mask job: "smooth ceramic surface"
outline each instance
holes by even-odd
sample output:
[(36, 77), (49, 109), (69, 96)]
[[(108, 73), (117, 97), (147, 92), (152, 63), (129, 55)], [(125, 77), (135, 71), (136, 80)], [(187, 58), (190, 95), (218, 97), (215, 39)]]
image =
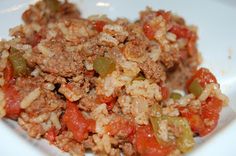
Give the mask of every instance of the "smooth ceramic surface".
[[(71, 0), (76, 3), (81, 11), (83, 17), (87, 17), (94, 14), (107, 14), (109, 18), (125, 17), (131, 20), (134, 20), (138, 18), (138, 12), (148, 6), (149, 6), (155, 9), (164, 9), (169, 10), (185, 18), (187, 23), (190, 24), (197, 25), (199, 30), (199, 36), (198, 47), (202, 54), (204, 60), (202, 66), (204, 66), (211, 69), (218, 79), (221, 85), (222, 91), (230, 97), (230, 102), (229, 107), (226, 107), (221, 114), (219, 125), (215, 131), (210, 135), (202, 139), (197, 140), (198, 144), (196, 147), (188, 156), (210, 156), (208, 155), (220, 156), (224, 155), (231, 156), (235, 156), (236, 152), (235, 148), (236, 142), (236, 121), (234, 120), (236, 116), (236, 63), (236, 1), (232, 0), (207, 0), (209, 1), (201, 0), (196, 1), (182, 0), (180, 1), (172, 0), (102, 0)], [(39, 156), (46, 155), (54, 155), (65, 156), (66, 154), (61, 152), (51, 145), (48, 145), (46, 141), (41, 140), (39, 141), (28, 138), (22, 130), (13, 122), (4, 120), (6, 121), (0, 121), (0, 155), (8, 156), (29, 155)], [(38, 0), (0, 0), (0, 39), (4, 38), (9, 39), (8, 33), (8, 29), (21, 23), (21, 14), (29, 5), (34, 3)]]

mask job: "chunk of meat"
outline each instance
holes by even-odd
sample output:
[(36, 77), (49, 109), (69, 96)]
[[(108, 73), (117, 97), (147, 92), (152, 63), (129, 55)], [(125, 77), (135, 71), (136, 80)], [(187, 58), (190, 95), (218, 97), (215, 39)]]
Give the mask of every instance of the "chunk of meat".
[(59, 43), (60, 42), (50, 41), (52, 42), (47, 42), (45, 45), (41, 43), (39, 44), (38, 45), (36, 49), (35, 47), (31, 56), (26, 58), (30, 66), (33, 67), (37, 64), (43, 72), (46, 72), (57, 76), (68, 77), (78, 75), (84, 70), (82, 61), (83, 61), (82, 55), (81, 57), (79, 53), (80, 52), (73, 52), (73, 53), (65, 51), (63, 44)]
[(139, 64), (139, 68), (142, 70), (146, 78), (151, 79), (158, 83), (158, 82), (163, 81), (166, 79), (166, 75), (165, 70), (163, 66), (160, 62), (155, 62), (150, 59), (148, 59), (143, 63)]
[(174, 67), (177, 63), (178, 65), (179, 59), (179, 57), (177, 53), (175, 52), (170, 53), (172, 52), (163, 52), (162, 54), (161, 52), (160, 58), (161, 60), (160, 61), (164, 64), (167, 69)]

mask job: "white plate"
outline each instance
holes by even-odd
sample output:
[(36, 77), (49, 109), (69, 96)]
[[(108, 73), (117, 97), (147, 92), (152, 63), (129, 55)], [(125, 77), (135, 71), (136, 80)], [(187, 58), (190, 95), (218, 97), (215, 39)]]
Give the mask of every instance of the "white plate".
[[(173, 0), (121, 0), (117, 1), (113, 0), (92, 0), (88, 1), (82, 0), (73, 0), (79, 7), (84, 17), (94, 14), (107, 14), (110, 18), (122, 17), (126, 17), (131, 20), (138, 19), (138, 11), (145, 9), (146, 6), (150, 6), (156, 9), (163, 9), (170, 10), (185, 18), (188, 24), (193, 24), (198, 26), (199, 30), (199, 37), (198, 46), (203, 55), (204, 61), (202, 65), (211, 69), (218, 79), (221, 85), (222, 90), (230, 97), (230, 102), (229, 107), (225, 108), (221, 114), (220, 123), (216, 130), (209, 136), (202, 139), (198, 140), (199, 143), (193, 152), (187, 154), (190, 156), (210, 156), (208, 155), (220, 156), (224, 155), (231, 156), (235, 156), (236, 152), (235, 148), (236, 142), (236, 123), (235, 119), (236, 103), (236, 80), (236, 4), (235, 0), (229, 0), (225, 1), (221, 0), (207, 0), (209, 1), (201, 0), (196, 1), (184, 0), (179, 1)], [(53, 146), (48, 145), (46, 141), (38, 141), (28, 138), (22, 130), (13, 123), (5, 120), (0, 122), (0, 155), (8, 156), (29, 155), (39, 156), (44, 155), (67, 155), (62, 153)], [(36, 2), (38, 0), (10, 0), (1, 0), (0, 5), (0, 38), (8, 38), (8, 29), (21, 23), (21, 13), (26, 9), (28, 5)]]

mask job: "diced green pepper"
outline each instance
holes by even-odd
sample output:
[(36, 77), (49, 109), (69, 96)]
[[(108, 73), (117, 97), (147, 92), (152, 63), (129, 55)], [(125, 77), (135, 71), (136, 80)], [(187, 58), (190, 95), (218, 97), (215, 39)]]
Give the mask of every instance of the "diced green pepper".
[(170, 96), (170, 98), (174, 99), (172, 100), (177, 100), (181, 98), (183, 96), (181, 94), (176, 92), (172, 92)]
[(13, 67), (14, 72), (14, 76), (22, 76), (27, 74), (28, 73), (28, 69), (26, 61), (19, 52), (15, 49), (14, 50), (10, 49), (13, 51), (15, 51), (15, 52), (10, 54), (9, 59), (9, 60), (11, 63)]
[[(173, 144), (176, 143), (177, 147), (180, 151), (184, 153), (190, 151), (194, 145), (195, 143), (194, 138), (193, 140), (193, 135), (187, 120), (183, 118), (179, 117), (175, 117), (164, 116), (160, 117), (150, 117), (151, 124), (155, 135), (158, 142), (162, 144), (163, 145)], [(161, 121), (166, 120), (167, 120), (168, 126), (173, 128), (174, 130), (178, 130), (178, 133), (180, 134), (177, 135), (175, 140), (171, 140), (167, 141), (163, 140), (159, 135), (160, 127), (159, 128)]]
[(98, 74), (102, 77), (104, 77), (108, 74), (111, 73), (115, 70), (116, 66), (115, 61), (113, 59), (106, 57), (100, 57), (100, 56), (96, 58), (93, 63), (93, 67), (97, 73), (100, 73)]
[(183, 118), (179, 117), (169, 117), (168, 121), (172, 126), (179, 127), (180, 129), (180, 135), (177, 137), (176, 142), (177, 146), (180, 151), (184, 153), (190, 151), (193, 147), (195, 143), (191, 129), (187, 120)]
[(202, 86), (200, 84), (197, 79), (194, 79), (190, 85), (189, 88), (189, 92), (193, 94), (197, 97), (200, 96), (203, 90)]
[(166, 116), (156, 117), (152, 117), (151, 115), (150, 119), (151, 123), (154, 133), (155, 136), (157, 141), (162, 145), (165, 146), (165, 145), (169, 145), (173, 143), (175, 142), (166, 141), (168, 140), (163, 140), (163, 138), (161, 138), (160, 129), (160, 125), (162, 121), (167, 120), (168, 123), (168, 117)]

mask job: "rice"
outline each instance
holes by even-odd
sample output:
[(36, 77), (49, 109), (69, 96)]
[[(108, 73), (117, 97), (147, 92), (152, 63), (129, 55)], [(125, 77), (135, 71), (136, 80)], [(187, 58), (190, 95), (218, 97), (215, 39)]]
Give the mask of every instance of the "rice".
[(24, 109), (30, 106), (30, 104), (40, 96), (40, 88), (37, 88), (35, 89), (28, 94), (28, 95), (23, 98), (24, 99), (20, 102), (20, 106), (23, 110)]
[(185, 106), (189, 104), (192, 99), (194, 99), (195, 96), (192, 94), (188, 94), (188, 95), (181, 97), (178, 101), (179, 105), (181, 106)]
[[(72, 3), (53, 1), (38, 1), (36, 5), (31, 5), (29, 9), (23, 13), (22, 18), (25, 23), (10, 30), (13, 39), (0, 42), (0, 116), (16, 120), (22, 128), (26, 130), (29, 136), (39, 139), (44, 138), (62, 150), (74, 156), (83, 155), (90, 150), (96, 155), (106, 155), (117, 156), (121, 154), (128, 155), (148, 155), (151, 150), (151, 155), (178, 156), (193, 148), (194, 143), (193, 134), (197, 133), (201, 136), (208, 134), (215, 128), (221, 108), (221, 100), (224, 106), (228, 102), (228, 98), (221, 91), (219, 85), (210, 71), (203, 68), (197, 69), (201, 58), (196, 46), (198, 36), (195, 28), (187, 25), (184, 20), (168, 11), (161, 10), (155, 11), (149, 8), (139, 13), (140, 17), (135, 23), (123, 18), (112, 20), (105, 16), (95, 16), (87, 18), (82, 18), (80, 13)], [(195, 77), (204, 82), (203, 90), (200, 96), (195, 96), (186, 86), (186, 82), (191, 81)], [(211, 100), (216, 100), (216, 109), (204, 107)], [(182, 95), (174, 97), (171, 93), (176, 91)], [(193, 71), (202, 72), (199, 78)], [(168, 142), (171, 148), (164, 146), (163, 142)], [(205, 82), (205, 73), (210, 81)], [(17, 58), (12, 57), (17, 50)], [(52, 9), (50, 3), (54, 4)]]
[(81, 92), (75, 92), (67, 86), (64, 84), (62, 84), (58, 91), (62, 94), (66, 96), (69, 100), (70, 98), (70, 101), (76, 101), (80, 99), (82, 97)]
[(142, 96), (148, 98), (154, 98), (159, 101), (160, 100), (162, 99), (162, 96), (160, 92), (160, 87), (157, 85), (153, 83), (151, 83), (147, 80), (141, 81), (137, 80), (133, 80), (131, 84), (126, 87), (126, 91), (128, 95), (129, 94), (133, 96)]
[(117, 46), (119, 42), (117, 42), (119, 41), (110, 35), (106, 33), (101, 33), (99, 38), (99, 42), (101, 45), (108, 46)]
[(48, 48), (43, 44), (45, 43), (39, 43), (37, 47), (41, 53), (47, 57), (52, 57), (54, 54), (54, 52), (53, 52)]
[(57, 115), (55, 112), (52, 112), (50, 116), (50, 119), (53, 124), (55, 127), (55, 128), (59, 130), (60, 128), (61, 130), (61, 124)]

